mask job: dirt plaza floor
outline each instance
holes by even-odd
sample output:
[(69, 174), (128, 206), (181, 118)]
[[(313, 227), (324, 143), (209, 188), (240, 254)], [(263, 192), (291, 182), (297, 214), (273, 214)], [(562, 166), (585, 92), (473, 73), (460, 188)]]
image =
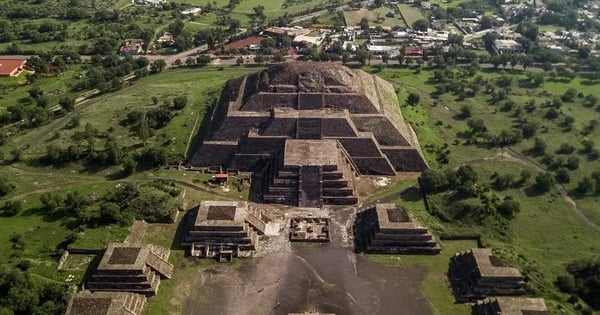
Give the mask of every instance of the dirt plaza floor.
[(331, 220), (331, 242), (326, 244), (308, 243), (288, 243), (286, 228), (276, 236), (270, 236), (257, 253), (258, 257), (244, 260), (240, 267), (208, 269), (198, 274), (192, 290), (185, 303), (185, 314), (230, 314), (234, 315), (251, 314), (280, 314), (312, 312), (343, 314), (404, 314), (419, 315), (432, 313), (428, 302), (419, 290), (419, 286), (425, 274), (425, 268), (417, 266), (397, 267), (390, 267), (368, 260), (364, 255), (356, 255), (353, 250), (352, 237), (349, 233), (356, 208), (338, 208), (340, 209), (311, 210), (296, 209), (297, 213), (283, 212), (273, 222), (279, 221), (282, 227), (289, 222), (289, 218), (296, 215), (306, 215), (308, 210), (314, 216), (328, 216)]

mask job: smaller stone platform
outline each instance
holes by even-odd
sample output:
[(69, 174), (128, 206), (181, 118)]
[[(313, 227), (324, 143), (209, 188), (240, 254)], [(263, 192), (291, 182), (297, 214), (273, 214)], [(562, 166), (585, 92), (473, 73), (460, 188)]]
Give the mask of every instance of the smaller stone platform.
[(127, 292), (97, 292), (83, 291), (73, 295), (67, 306), (66, 315), (142, 315), (146, 304), (146, 296)]
[(183, 223), (183, 233), (181, 241), (182, 247), (189, 248), (190, 256), (216, 258), (220, 261), (229, 260), (235, 257), (241, 257), (250, 255), (251, 251), (255, 250), (258, 242), (258, 234), (264, 234), (265, 224), (261, 219), (260, 209), (250, 209), (247, 202), (227, 201), (203, 201), (200, 205), (190, 210)]
[(457, 301), (462, 302), (481, 300), (488, 296), (519, 295), (526, 293), (527, 287), (523, 276), (518, 269), (511, 267), (495, 256), (490, 248), (478, 248), (473, 250), (457, 253), (450, 260), (448, 275)]
[(494, 297), (475, 303), (472, 308), (472, 314), (477, 315), (496, 315), (500, 314), (505, 315), (549, 315), (550, 313), (545, 304), (545, 300), (542, 298), (507, 297)]
[(405, 209), (399, 207), (394, 204), (377, 204), (358, 213), (354, 226), (356, 252), (395, 254), (438, 254), (441, 248), (434, 238), (425, 227), (411, 217)]
[(171, 278), (173, 271), (173, 266), (167, 261), (171, 250), (158, 246), (147, 244), (110, 243), (106, 249), (96, 270), (87, 282), (86, 288), (92, 291), (115, 291), (132, 292), (151, 296), (157, 293), (161, 278)]
[(329, 242), (330, 240), (329, 227), (330, 229), (329, 219), (326, 218), (299, 217), (301, 218), (291, 218), (290, 225), (289, 239), (293, 242)]

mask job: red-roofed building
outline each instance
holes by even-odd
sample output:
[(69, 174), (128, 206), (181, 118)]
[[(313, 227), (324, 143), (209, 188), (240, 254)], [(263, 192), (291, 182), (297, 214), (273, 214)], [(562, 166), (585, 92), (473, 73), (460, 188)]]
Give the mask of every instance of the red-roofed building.
[(422, 49), (406, 49), (406, 55), (409, 56), (422, 56), (424, 52), (423, 51)]
[(26, 60), (24, 59), (0, 59), (0, 76), (5, 77), (16, 76), (22, 72), (26, 64)]

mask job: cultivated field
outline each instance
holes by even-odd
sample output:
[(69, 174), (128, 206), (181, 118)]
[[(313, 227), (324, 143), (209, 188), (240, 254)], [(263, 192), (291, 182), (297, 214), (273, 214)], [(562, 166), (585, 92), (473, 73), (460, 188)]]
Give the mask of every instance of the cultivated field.
[(344, 10), (344, 16), (347, 26), (359, 26), (361, 19), (366, 17), (369, 21), (369, 26), (395, 27), (393, 26), (405, 27), (404, 21), (402, 19), (398, 14), (394, 17), (386, 17), (386, 14), (392, 10), (388, 8), (384, 8), (368, 9), (363, 8), (358, 10)]
[(412, 27), (413, 23), (418, 20), (423, 19), (424, 19), (424, 17), (420, 9), (414, 6), (406, 4), (399, 4), (397, 5), (406, 23), (409, 27)]

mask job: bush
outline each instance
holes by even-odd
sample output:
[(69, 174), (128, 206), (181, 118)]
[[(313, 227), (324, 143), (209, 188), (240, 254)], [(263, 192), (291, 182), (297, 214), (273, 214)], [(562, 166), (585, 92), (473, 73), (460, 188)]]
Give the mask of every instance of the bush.
[(8, 194), (13, 191), (16, 187), (15, 185), (11, 183), (8, 179), (4, 177), (0, 177), (0, 197), (2, 197)]
[(541, 173), (536, 176), (535, 181), (534, 188), (540, 192), (543, 193), (549, 192), (553, 185), (554, 187), (555, 181), (554, 177), (551, 173), (545, 172), (547, 173)]
[(16, 215), (21, 211), (22, 207), (22, 203), (19, 201), (13, 200), (15, 201), (6, 201), (3, 208), (4, 213), (9, 216), (13, 216)]

